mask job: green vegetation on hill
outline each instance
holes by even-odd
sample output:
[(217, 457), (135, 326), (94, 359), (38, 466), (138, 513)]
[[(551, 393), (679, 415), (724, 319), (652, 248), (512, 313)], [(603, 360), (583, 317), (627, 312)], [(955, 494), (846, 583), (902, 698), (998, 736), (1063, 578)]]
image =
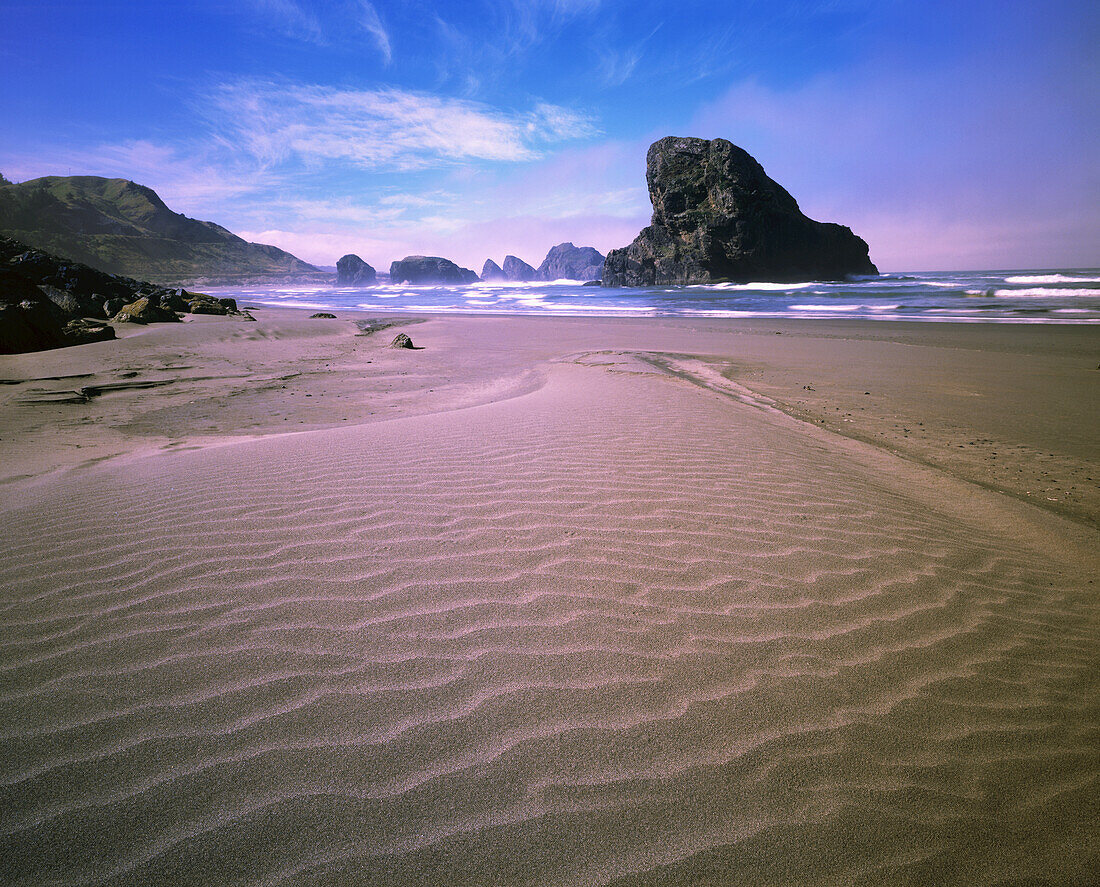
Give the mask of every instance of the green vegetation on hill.
[(275, 246), (250, 243), (214, 223), (192, 219), (170, 210), (152, 189), (127, 180), (87, 176), (50, 176), (15, 184), (0, 181), (0, 232), (37, 248), (61, 255), (108, 272), (161, 283), (201, 280), (230, 282), (267, 277), (283, 277), (317, 273), (317, 269)]

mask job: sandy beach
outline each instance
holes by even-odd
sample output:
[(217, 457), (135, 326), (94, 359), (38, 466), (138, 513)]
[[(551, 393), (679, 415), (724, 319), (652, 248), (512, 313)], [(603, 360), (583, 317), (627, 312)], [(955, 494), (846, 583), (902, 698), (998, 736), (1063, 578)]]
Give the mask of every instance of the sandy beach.
[[(0, 881), (13, 884), (1093, 884), (1100, 851), (1100, 601), (1099, 328), (1086, 326), (703, 319), (365, 315), (310, 320), (308, 311), (258, 307), (255, 322), (219, 317), (120, 330), (120, 341), (0, 358), (0, 509), (5, 528), (0, 673)], [(411, 336), (418, 350), (386, 348), (398, 331)]]

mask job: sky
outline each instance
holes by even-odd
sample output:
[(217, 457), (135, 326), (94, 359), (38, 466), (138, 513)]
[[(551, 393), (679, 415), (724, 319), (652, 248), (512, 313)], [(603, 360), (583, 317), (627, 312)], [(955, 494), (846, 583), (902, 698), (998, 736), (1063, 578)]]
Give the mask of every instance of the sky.
[(479, 272), (484, 259), (514, 254), (535, 266), (560, 241), (607, 250), (628, 244), (650, 218), (644, 159), (649, 144), (666, 135), (726, 138), (751, 153), (812, 218), (846, 224), (869, 243), (872, 259), (884, 270), (1100, 267), (1100, 4), (1093, 0), (506, 0), (158, 0), (0, 0), (0, 172), (15, 182), (46, 175), (98, 175), (127, 178), (154, 188), (171, 208), (326, 266), (353, 252), (381, 270), (407, 254), (443, 255)]

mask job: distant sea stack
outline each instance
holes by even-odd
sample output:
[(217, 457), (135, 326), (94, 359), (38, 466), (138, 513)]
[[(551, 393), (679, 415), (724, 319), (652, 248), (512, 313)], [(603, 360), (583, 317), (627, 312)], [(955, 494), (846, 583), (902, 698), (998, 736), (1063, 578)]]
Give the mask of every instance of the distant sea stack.
[(593, 247), (576, 247), (570, 241), (551, 248), (544, 260), (537, 270), (537, 279), (545, 281), (564, 279), (586, 281), (600, 279), (606, 258)]
[(315, 267), (274, 246), (248, 242), (215, 223), (192, 219), (170, 210), (152, 189), (124, 179), (110, 179), (94, 176), (48, 177), (16, 184), (0, 182), (0, 233), (42, 250), (80, 262), (107, 273), (163, 283), (202, 279), (212, 282), (240, 283), (275, 278), (322, 276)]
[(340, 258), (337, 262), (337, 285), (346, 286), (370, 286), (376, 283), (376, 270), (370, 265), (354, 254), (349, 254)]
[(442, 257), (408, 256), (401, 260), (392, 262), (390, 270), (391, 281), (395, 284), (405, 283), (410, 284), (459, 284), (477, 282), (479, 279), (476, 273), (471, 270), (459, 267), (453, 262)]
[(869, 259), (867, 243), (845, 226), (814, 221), (803, 214), (791, 194), (767, 176), (760, 164), (744, 150), (723, 139), (666, 137), (652, 144), (647, 155), (647, 181), (653, 209), (652, 223), (629, 246), (609, 252), (602, 272), (603, 286), (640, 286), (754, 281), (785, 282), (840, 279), (850, 275), (873, 275), (879, 273)]
[(506, 255), (503, 266), (503, 273), (506, 280), (520, 282), (526, 282), (537, 279), (538, 273), (536, 269), (527, 263), (513, 255)]
[(487, 258), (483, 266), (480, 277), (482, 281), (501, 281), (505, 279), (504, 273), (501, 267), (492, 260)]

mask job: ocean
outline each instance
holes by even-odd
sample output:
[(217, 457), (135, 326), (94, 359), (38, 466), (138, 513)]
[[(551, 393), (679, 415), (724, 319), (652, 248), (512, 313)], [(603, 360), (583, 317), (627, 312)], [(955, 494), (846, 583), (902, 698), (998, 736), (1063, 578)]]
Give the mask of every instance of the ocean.
[(286, 284), (262, 287), (225, 287), (210, 291), (252, 303), (322, 309), (398, 310), (466, 313), (630, 316), (846, 318), (889, 320), (1015, 323), (1100, 323), (1100, 269), (1085, 269), (893, 273), (838, 282), (716, 284), (705, 286), (666, 286), (643, 288), (602, 288), (565, 280), (533, 283), (481, 282), (467, 285), (415, 286), (386, 283), (368, 288)]

